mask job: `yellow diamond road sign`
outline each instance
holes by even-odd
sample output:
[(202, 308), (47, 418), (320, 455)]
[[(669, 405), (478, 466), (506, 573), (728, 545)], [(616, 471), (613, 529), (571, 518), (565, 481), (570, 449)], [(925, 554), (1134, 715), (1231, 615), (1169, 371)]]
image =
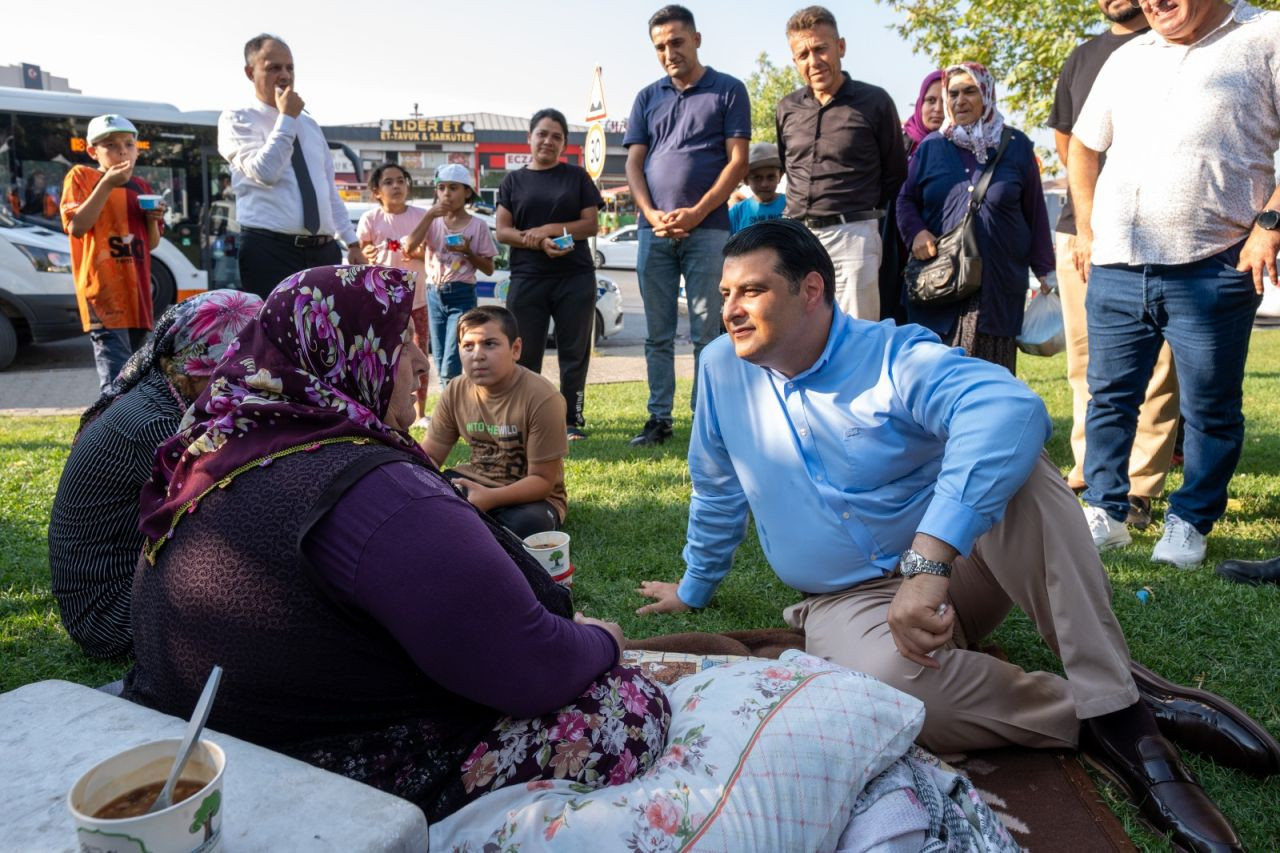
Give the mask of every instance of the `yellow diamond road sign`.
[(606, 138), (602, 122), (595, 122), (589, 126), (586, 136), (584, 156), (584, 165), (592, 180), (598, 180), (603, 173), (606, 156)]

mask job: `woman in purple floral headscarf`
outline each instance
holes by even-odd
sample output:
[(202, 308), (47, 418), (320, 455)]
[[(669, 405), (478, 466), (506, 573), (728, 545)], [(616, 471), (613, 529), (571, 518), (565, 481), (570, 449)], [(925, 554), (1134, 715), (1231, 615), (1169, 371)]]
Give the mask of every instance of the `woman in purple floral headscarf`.
[(91, 657), (112, 658), (128, 654), (133, 643), (130, 627), (130, 584), (144, 540), (138, 530), (138, 493), (147, 480), (157, 446), (175, 433), (184, 411), (205, 388), (218, 360), (234, 348), (238, 332), (248, 324), (262, 303), (257, 295), (219, 289), (170, 306), (142, 347), (132, 355), (111, 386), (83, 415), (52, 506), (48, 537), (52, 588), (68, 633)]
[(278, 285), (184, 421), (182, 431), (158, 450), (152, 480), (143, 496), (142, 528), (150, 540), (134, 581), (135, 667), (126, 678), (125, 697), (172, 714), (187, 714), (214, 663), (224, 667), (223, 683), (209, 723), (216, 728), (412, 800), (434, 821), (496, 787), (558, 777), (593, 787), (629, 780), (660, 756), (671, 711), (660, 689), (634, 670), (618, 666), (622, 635), (619, 626), (573, 614), (569, 597), (508, 533), (482, 515), (450, 486), (405, 431), (415, 419), (414, 394), (428, 361), (409, 336), (413, 278), (388, 267), (322, 267), (298, 273)]
[[(1023, 132), (1007, 127), (997, 106), (995, 81), (987, 69), (978, 63), (966, 62), (946, 68), (944, 82), (946, 117), (940, 133), (926, 137), (914, 153), (897, 200), (897, 218), (900, 234), (914, 256), (922, 261), (937, 255), (937, 239), (961, 223), (969, 206), (973, 191), (985, 172), (994, 168), (988, 190), (974, 218), (982, 267), (982, 288), (964, 301), (939, 305), (935, 303), (907, 305), (908, 319), (932, 330), (946, 343), (964, 349), (968, 355), (996, 363), (1016, 373), (1017, 336), (1021, 328), (1030, 270), (1044, 283), (1055, 264), (1039, 167), (1033, 144)], [(992, 164), (1006, 135), (1009, 141), (997, 164)]]

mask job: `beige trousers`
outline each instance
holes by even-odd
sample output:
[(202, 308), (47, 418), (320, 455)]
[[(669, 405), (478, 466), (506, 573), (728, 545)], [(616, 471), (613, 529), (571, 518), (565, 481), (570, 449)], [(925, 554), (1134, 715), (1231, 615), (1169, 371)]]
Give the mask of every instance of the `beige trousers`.
[[(1154, 499), (1161, 495), (1175, 445), (1179, 403), (1177, 381), (1170, 347), (1165, 343), (1160, 349), (1147, 390), (1145, 399), (1139, 410), (1136, 434), (1129, 461), (1130, 494)], [(1085, 423), (1090, 396), (1087, 383), (1088, 339), (1085, 300), (1087, 286), (1075, 269), (1071, 257), (1072, 235), (1055, 234), (1058, 279), (1066, 339), (1067, 375), (1073, 398), (1071, 442), (1074, 463), (1067, 480), (1072, 487), (1084, 486)]]
[[(783, 611), (788, 625), (805, 630), (807, 652), (875, 677), (925, 702), (926, 718), (919, 741), (926, 749), (946, 753), (1014, 745), (1038, 748), (1072, 748), (1077, 742), (1080, 720), (1120, 710), (1139, 700), (1130, 672), (1128, 647), (1110, 606), (1110, 586), (1077, 502), (1051, 462), (1043, 455), (1026, 483), (1012, 498), (1001, 521), (977, 541), (971, 553), (955, 562), (948, 596), (957, 618), (953, 639), (933, 656), (941, 669), (927, 669), (898, 655), (887, 622), (887, 609), (902, 580), (891, 576), (843, 591), (809, 597)], [(1015, 604), (1023, 610), (1062, 662), (1067, 678), (1044, 672), (1027, 672), (1013, 664), (969, 648), (1000, 624)]]
[(856, 318), (878, 321), (880, 316), (879, 271), (882, 255), (882, 245), (879, 230), (881, 220), (867, 220), (858, 222), (840, 224), (814, 229), (813, 233), (828, 252), (833, 262), (835, 277), (835, 302), (845, 313)]

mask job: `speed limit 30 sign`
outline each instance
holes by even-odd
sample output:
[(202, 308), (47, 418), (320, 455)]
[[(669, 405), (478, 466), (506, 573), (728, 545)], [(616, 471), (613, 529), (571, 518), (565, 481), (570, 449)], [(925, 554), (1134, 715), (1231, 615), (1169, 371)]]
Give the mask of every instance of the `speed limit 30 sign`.
[(605, 163), (607, 146), (603, 122), (594, 122), (588, 128), (585, 141), (584, 158), (585, 168), (592, 180), (598, 180), (603, 172)]

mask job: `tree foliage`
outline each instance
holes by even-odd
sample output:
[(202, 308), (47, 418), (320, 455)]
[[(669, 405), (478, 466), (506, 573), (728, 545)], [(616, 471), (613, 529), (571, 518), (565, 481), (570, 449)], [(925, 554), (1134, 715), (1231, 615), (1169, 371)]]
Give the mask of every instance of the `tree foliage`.
[[(919, 53), (926, 55), (941, 67), (961, 61), (977, 61), (987, 66), (1000, 84), (999, 93), (1003, 111), (1019, 114), (1025, 130), (1044, 126), (1051, 107), (1057, 75), (1071, 50), (1084, 39), (1100, 32), (1107, 26), (1096, 2), (1064, 2), (1060, 0), (876, 0), (904, 16), (894, 30)], [(1254, 5), (1266, 8), (1280, 8), (1280, 0), (1249, 0)]]
[(776, 107), (781, 98), (803, 85), (799, 74), (792, 65), (776, 66), (769, 60), (767, 53), (761, 52), (757, 58), (755, 70), (747, 77), (745, 83), (751, 102), (752, 142), (764, 141), (776, 143)]

